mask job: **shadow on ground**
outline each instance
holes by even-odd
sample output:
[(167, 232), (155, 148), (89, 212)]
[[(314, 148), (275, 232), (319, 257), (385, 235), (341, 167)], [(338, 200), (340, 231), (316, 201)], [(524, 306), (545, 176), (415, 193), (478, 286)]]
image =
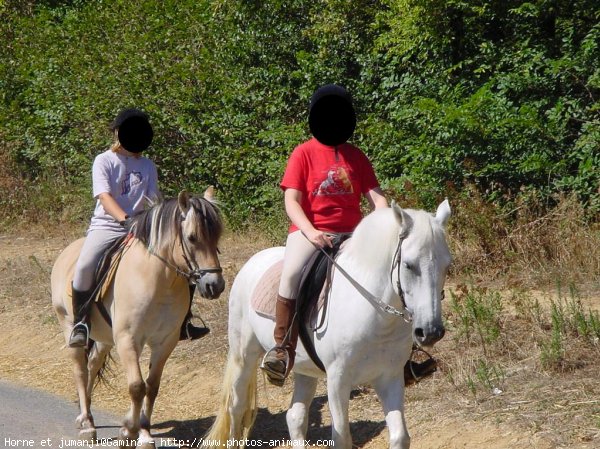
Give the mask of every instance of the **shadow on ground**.
[[(159, 423), (153, 425), (153, 433), (156, 439), (157, 447), (164, 449), (178, 449), (182, 447), (198, 447), (200, 437), (206, 433), (214, 421), (215, 417), (207, 417), (183, 421), (167, 421)], [(286, 412), (271, 414), (267, 408), (260, 408), (258, 412), (254, 427), (250, 435), (249, 439), (263, 442), (262, 447), (274, 447), (285, 446), (289, 439), (286, 421)], [(308, 438), (312, 445), (319, 440), (323, 441), (331, 438), (331, 425), (323, 426), (322, 411), (327, 401), (326, 396), (319, 396), (314, 399), (309, 412), (309, 421)], [(353, 447), (361, 448), (380, 434), (385, 427), (385, 422), (367, 421), (359, 421), (349, 424), (353, 438)], [(247, 447), (259, 447), (258, 445), (252, 446)]]

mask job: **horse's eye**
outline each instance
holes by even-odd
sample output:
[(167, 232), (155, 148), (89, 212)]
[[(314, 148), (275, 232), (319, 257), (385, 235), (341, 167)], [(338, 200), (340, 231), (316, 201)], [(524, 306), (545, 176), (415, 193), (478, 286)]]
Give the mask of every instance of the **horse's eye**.
[(192, 235), (190, 235), (189, 237), (188, 235), (188, 239), (191, 243), (195, 243), (197, 240), (196, 236)]
[(414, 268), (414, 266), (408, 262), (405, 262), (403, 263), (405, 268), (412, 271)]

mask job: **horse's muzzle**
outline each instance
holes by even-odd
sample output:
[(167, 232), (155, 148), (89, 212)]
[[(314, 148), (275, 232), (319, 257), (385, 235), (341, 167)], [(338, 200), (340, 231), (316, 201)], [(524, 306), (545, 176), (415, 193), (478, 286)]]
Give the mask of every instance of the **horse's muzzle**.
[(197, 283), (201, 296), (207, 299), (217, 299), (224, 290), (225, 286), (225, 281), (223, 277), (220, 273), (209, 273), (204, 275), (199, 279)]
[(418, 345), (423, 347), (432, 346), (437, 342), (443, 338), (445, 334), (445, 329), (443, 325), (438, 326), (418, 327), (414, 329), (413, 334), (413, 339)]

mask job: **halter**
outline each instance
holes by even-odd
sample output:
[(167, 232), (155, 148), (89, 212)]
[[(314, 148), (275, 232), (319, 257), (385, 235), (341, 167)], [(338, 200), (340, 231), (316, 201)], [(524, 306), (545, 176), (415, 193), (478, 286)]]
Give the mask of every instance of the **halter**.
[(406, 323), (411, 323), (413, 319), (413, 314), (407, 307), (400, 279), (400, 270), (401, 246), (404, 239), (402, 235), (399, 235), (399, 240), (398, 245), (395, 251), (390, 272), (390, 280), (392, 280), (393, 269), (397, 267), (398, 272), (397, 287), (398, 292), (402, 305), (402, 311), (386, 303), (372, 294), (347, 273), (323, 248), (319, 247), (319, 248), (344, 277), (348, 280), (363, 297), (375, 305), (384, 312), (392, 315), (402, 317)]
[[(403, 241), (405, 237), (400, 233), (398, 237), (398, 244), (394, 254), (390, 271), (390, 283), (394, 284), (393, 283), (393, 276), (394, 268), (396, 268), (397, 276), (396, 285), (398, 294), (400, 298), (404, 310), (410, 314), (409, 320), (406, 322), (412, 322), (412, 313), (409, 312), (406, 303), (400, 277), (401, 262), (401, 246)], [(397, 311), (393, 307), (388, 305), (393, 310), (388, 312), (389, 313), (396, 314)]]

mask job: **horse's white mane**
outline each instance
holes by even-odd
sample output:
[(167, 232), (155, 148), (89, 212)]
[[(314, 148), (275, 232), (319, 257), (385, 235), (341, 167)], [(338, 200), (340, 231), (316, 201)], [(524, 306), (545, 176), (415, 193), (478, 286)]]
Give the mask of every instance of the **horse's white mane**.
[(402, 209), (410, 219), (403, 223), (401, 228), (400, 222), (394, 209), (390, 207), (376, 210), (364, 217), (355, 230), (353, 236), (344, 252), (348, 252), (353, 259), (371, 265), (383, 262), (389, 264), (399, 241), (400, 233), (404, 239), (408, 234), (419, 242), (428, 242), (432, 244), (440, 237), (445, 237), (444, 227), (436, 220), (434, 215), (426, 211), (411, 209)]

